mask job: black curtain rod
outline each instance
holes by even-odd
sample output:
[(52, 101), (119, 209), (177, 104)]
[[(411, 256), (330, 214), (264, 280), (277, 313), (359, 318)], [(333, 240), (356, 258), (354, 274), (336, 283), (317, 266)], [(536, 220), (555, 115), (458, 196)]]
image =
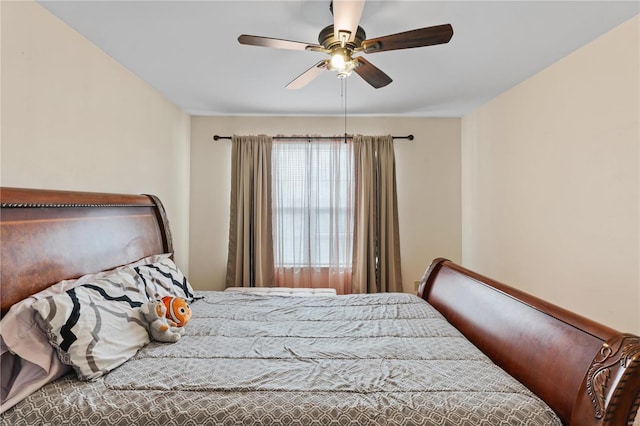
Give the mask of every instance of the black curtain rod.
[[(346, 139), (352, 139), (354, 135), (346, 135), (342, 136), (274, 136), (273, 139), (278, 140), (321, 140), (325, 139), (327, 140), (332, 139), (336, 139), (343, 140), (346, 136)], [(392, 136), (393, 139), (406, 139), (411, 141), (414, 139), (414, 135), (411, 134), (406, 136)], [(212, 140), (217, 141), (223, 139), (231, 140), (233, 138), (230, 136), (224, 136), (214, 135)]]

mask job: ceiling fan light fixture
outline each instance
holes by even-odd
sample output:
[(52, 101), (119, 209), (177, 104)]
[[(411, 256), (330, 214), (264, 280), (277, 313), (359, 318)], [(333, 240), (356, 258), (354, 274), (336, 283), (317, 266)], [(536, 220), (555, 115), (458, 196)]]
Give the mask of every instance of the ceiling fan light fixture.
[(343, 79), (349, 76), (356, 67), (355, 61), (351, 60), (346, 63), (342, 69), (337, 69), (337, 76), (339, 79)]
[(336, 71), (338, 78), (344, 78), (350, 75), (353, 70), (356, 66), (355, 62), (352, 59), (350, 53), (347, 49), (341, 48), (336, 48), (331, 52), (331, 57), (328, 68), (331, 70)]
[(343, 70), (348, 62), (346, 52), (344, 49), (336, 49), (332, 54), (330, 62), (331, 62), (332, 69), (338, 70)]

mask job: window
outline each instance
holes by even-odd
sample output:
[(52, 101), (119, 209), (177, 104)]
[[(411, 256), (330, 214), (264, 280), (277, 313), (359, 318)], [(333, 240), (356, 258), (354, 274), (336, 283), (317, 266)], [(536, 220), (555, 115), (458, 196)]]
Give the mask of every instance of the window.
[(303, 139), (292, 141), (274, 141), (272, 155), (273, 197), (274, 260), (276, 268), (336, 268), (346, 270), (351, 268), (353, 225), (353, 161), (352, 146), (338, 139), (309, 142)]

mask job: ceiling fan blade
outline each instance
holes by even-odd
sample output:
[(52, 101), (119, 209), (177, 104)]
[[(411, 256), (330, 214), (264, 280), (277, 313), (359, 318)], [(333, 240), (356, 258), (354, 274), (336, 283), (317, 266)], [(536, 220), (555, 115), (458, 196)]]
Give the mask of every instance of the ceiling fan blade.
[(385, 51), (419, 47), (448, 43), (453, 36), (453, 30), (451, 24), (446, 24), (435, 26), (422, 28), (409, 31), (366, 40), (362, 41), (362, 50), (366, 53), (372, 53)]
[(357, 57), (352, 59), (358, 62), (358, 66), (353, 70), (368, 83), (372, 86), (377, 89), (383, 87), (387, 85), (393, 81), (391, 78), (378, 68), (373, 65), (365, 59), (361, 57)]
[(288, 84), (286, 86), (287, 89), (299, 89), (305, 86), (314, 79), (327, 69), (327, 64), (328, 60), (322, 60), (307, 70), (292, 81)]
[(336, 40), (341, 40), (340, 31), (348, 32), (349, 37), (345, 41), (346, 43), (354, 40), (356, 33), (363, 11), (365, 4), (365, 0), (333, 0), (334, 35)]
[(326, 49), (322, 46), (316, 44), (293, 41), (266, 37), (242, 34), (238, 38), (239, 43), (246, 45), (260, 46), (273, 48), (295, 50), (309, 50), (326, 52)]

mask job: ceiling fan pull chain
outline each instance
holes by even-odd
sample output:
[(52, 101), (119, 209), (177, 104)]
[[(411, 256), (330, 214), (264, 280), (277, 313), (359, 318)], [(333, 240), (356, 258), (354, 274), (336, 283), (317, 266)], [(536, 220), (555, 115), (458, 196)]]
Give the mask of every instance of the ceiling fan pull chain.
[(348, 136), (347, 131), (347, 79), (345, 78), (341, 79), (344, 96), (344, 142), (346, 145)]

